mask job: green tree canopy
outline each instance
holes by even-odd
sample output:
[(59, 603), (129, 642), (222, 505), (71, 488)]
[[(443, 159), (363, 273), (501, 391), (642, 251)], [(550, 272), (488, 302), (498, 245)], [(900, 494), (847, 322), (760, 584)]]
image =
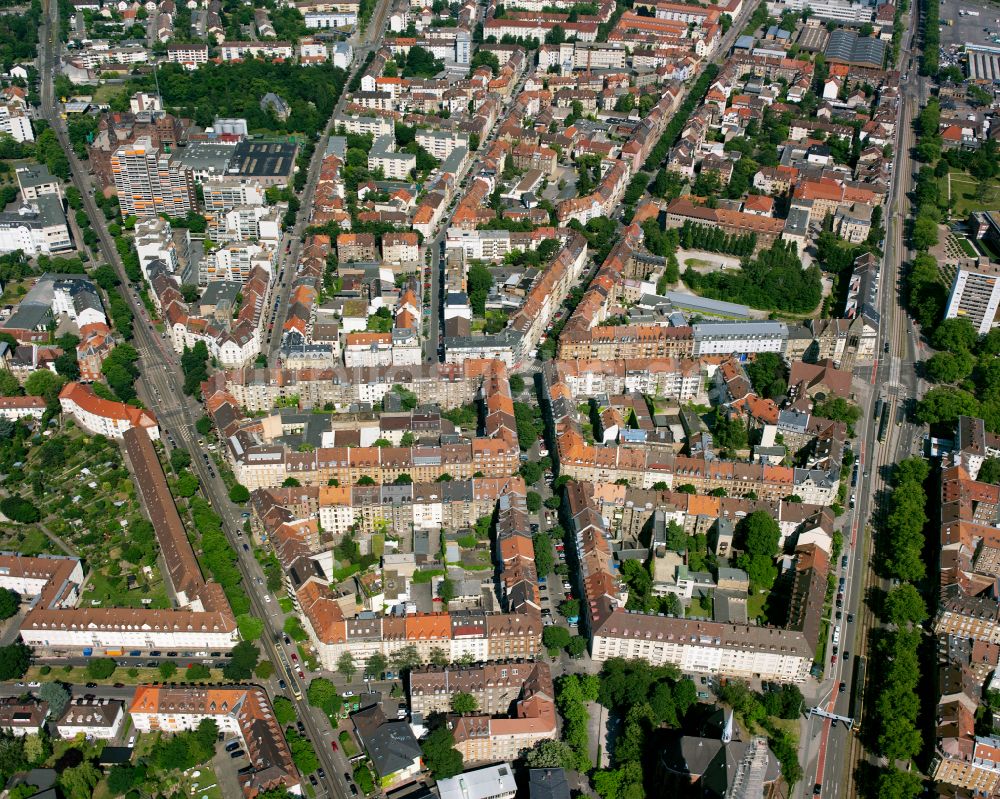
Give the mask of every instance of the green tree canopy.
[(463, 761), (462, 756), (454, 747), (454, 738), (452, 733), (446, 726), (440, 726), (430, 732), (421, 743), (421, 748), (425, 765), (436, 780), (446, 779), (461, 773)]

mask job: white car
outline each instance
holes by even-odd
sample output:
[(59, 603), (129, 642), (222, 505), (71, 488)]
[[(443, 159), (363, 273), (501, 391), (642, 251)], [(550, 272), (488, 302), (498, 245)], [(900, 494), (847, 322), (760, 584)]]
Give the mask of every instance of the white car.
[(33, 688), (39, 688), (41, 684), (40, 682), (36, 681), (32, 681), (28, 683), (28, 687)]
[(136, 740), (136, 736), (134, 736), (136, 735), (130, 736), (128, 743), (128, 748), (134, 747)]
[(270, 603), (271, 602), (271, 598), (270, 595), (265, 594), (264, 597), (264, 599), (266, 603)]

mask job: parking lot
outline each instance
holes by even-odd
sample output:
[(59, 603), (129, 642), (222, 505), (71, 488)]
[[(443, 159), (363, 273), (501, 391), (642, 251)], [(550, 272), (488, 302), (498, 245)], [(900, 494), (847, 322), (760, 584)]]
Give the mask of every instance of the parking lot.
[[(940, 39), (942, 48), (947, 52), (950, 47), (963, 45), (967, 43), (1000, 47), (1000, 43), (992, 40), (1000, 37), (1000, 8), (986, 3), (964, 2), (960, 0), (942, 0), (940, 7)], [(962, 10), (969, 12), (979, 12), (979, 16), (961, 15)], [(941, 67), (947, 66), (946, 61), (942, 60)], [(952, 25), (947, 25), (946, 20), (952, 20)]]

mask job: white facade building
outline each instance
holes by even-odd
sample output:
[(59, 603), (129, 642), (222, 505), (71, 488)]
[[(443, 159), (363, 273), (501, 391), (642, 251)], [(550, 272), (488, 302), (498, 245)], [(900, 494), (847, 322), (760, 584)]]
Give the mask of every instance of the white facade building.
[(1000, 269), (987, 265), (973, 269), (960, 268), (956, 273), (944, 318), (964, 318), (969, 320), (981, 336), (989, 332), (995, 321), (1000, 303)]
[(42, 254), (51, 254), (71, 249), (73, 244), (69, 229), (60, 199), (53, 195), (42, 195), (21, 206), (15, 213), (0, 213), (0, 254), (20, 250), (30, 257)]
[(82, 734), (88, 740), (111, 740), (121, 731), (125, 716), (124, 702), (112, 699), (74, 699), (63, 714), (56, 722), (56, 728), (60, 736), (65, 739), (71, 739)]
[(0, 104), (0, 131), (10, 134), (17, 142), (34, 141), (34, 135), (30, 119), (22, 108), (15, 104)]

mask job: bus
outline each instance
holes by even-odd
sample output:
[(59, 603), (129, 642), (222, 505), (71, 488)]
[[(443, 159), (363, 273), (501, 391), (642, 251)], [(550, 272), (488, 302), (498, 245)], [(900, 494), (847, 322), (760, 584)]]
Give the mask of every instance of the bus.
[(866, 667), (866, 660), (862, 655), (855, 658), (849, 714), (853, 721), (852, 729), (856, 732), (860, 729), (861, 719), (863, 711)]

